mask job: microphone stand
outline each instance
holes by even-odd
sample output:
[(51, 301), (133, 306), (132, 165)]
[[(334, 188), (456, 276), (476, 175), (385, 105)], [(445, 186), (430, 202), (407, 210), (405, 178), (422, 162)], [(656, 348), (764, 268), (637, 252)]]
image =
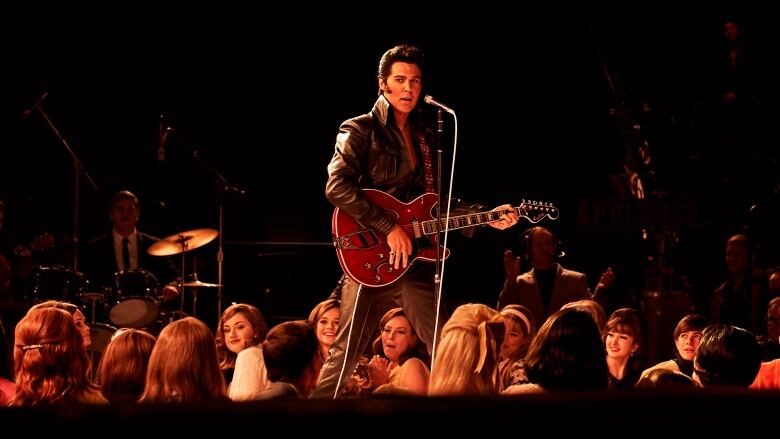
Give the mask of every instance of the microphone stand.
[[(435, 268), (434, 281), (436, 298), (440, 293), (440, 281), (441, 259), (442, 258), (440, 241), (441, 237), (440, 232), (441, 221), (442, 185), (442, 167), (441, 167), (443, 152), (441, 146), (441, 139), (443, 128), (442, 109), (438, 107), (437, 114), (437, 130), (435, 140), (437, 151), (437, 163), (436, 178), (438, 203), (437, 208), (436, 235), (436, 247)], [(434, 301), (438, 303), (439, 300)]]
[(213, 175), (219, 193), (218, 198), (218, 240), (217, 263), (217, 321), (218, 323), (222, 312), (223, 290), (223, 262), (224, 258), (223, 247), (224, 213), (224, 205), (225, 193), (230, 191), (235, 192), (241, 195), (245, 195), (246, 191), (238, 185), (230, 182), (225, 176), (209, 163), (201, 158), (197, 150), (192, 149), (192, 156), (203, 168)]
[[(450, 208), (452, 196), (452, 191), (455, 169), (455, 161), (457, 149), (458, 128), (457, 119), (455, 112), (439, 104), (438, 117), (437, 150), (437, 180), (439, 196), (439, 209), (437, 209), (437, 239), (436, 272), (435, 276), (436, 288), (434, 296), (435, 302), (435, 320), (432, 346), (431, 365), (431, 372), (435, 366), (437, 344), (441, 303), (441, 287), (443, 282), (444, 270), (444, 262), (443, 257), (440, 253), (443, 248), (446, 252), (446, 247), (449, 230), (449, 226)], [(449, 112), (454, 117), (454, 135), (451, 166), (451, 171), (447, 205), (446, 219), (444, 221), (444, 234), (443, 245), (439, 245), (439, 241), (441, 237), (439, 233), (442, 225), (442, 211), (441, 207), (442, 197), (442, 157), (443, 153), (441, 147), (442, 119), (442, 110)]]
[(217, 315), (216, 322), (219, 322), (222, 312), (223, 290), (223, 265), (224, 259), (223, 246), (224, 242), (223, 238), (224, 226), (224, 205), (225, 193), (230, 192), (234, 192), (242, 195), (246, 195), (246, 190), (242, 188), (237, 184), (231, 182), (217, 169), (201, 157), (199, 151), (193, 147), (186, 139), (182, 139), (178, 131), (168, 127), (163, 135), (167, 134), (168, 132), (177, 133), (180, 143), (189, 150), (193, 159), (204, 169), (214, 177), (218, 192), (218, 233), (217, 238), (218, 242), (217, 259)]
[(33, 109), (38, 111), (42, 116), (50, 128), (63, 145), (70, 155), (73, 160), (74, 174), (74, 188), (73, 239), (73, 262), (72, 267), (74, 271), (78, 272), (79, 225), (80, 184), (80, 176), (82, 172), (94, 190), (98, 192), (98, 187), (88, 172), (84, 167), (81, 161), (53, 123), (41, 106), (40, 101), (34, 105)]
[(438, 195), (436, 230), (436, 236), (435, 240), (436, 250), (434, 284), (434, 302), (436, 307), (433, 342), (431, 357), (431, 372), (435, 363), (438, 332), (438, 327), (441, 302), (441, 284), (442, 246), (440, 242), (442, 238), (441, 230), (442, 218), (442, 169), (443, 151), (441, 145), (441, 140), (443, 129), (442, 109), (440, 106), (437, 111), (437, 132), (435, 138), (437, 153), (437, 161), (436, 180)]

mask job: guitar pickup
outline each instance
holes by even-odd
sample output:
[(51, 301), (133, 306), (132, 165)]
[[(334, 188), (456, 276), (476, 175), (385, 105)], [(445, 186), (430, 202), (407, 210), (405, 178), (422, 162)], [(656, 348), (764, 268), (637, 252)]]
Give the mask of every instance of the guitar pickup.
[(357, 231), (343, 235), (339, 237), (334, 236), (333, 239), (334, 246), (339, 249), (347, 250), (352, 249), (366, 249), (374, 247), (380, 244), (380, 240), (374, 231), (369, 229), (362, 229)]

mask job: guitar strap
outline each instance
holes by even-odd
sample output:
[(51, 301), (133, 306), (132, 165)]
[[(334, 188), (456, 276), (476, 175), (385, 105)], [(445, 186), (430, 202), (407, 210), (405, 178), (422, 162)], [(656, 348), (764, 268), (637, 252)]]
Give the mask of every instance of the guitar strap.
[(423, 133), (418, 133), (418, 140), (423, 156), (423, 163), (425, 182), (426, 189), (426, 193), (435, 193), (434, 182), (431, 153), (430, 148)]

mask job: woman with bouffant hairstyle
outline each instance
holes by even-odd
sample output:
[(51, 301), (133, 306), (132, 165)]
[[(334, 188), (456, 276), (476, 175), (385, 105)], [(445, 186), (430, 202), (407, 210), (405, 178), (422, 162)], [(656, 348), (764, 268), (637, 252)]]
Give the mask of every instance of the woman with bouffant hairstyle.
[(504, 329), (503, 321), (497, 311), (483, 304), (463, 304), (456, 309), (441, 331), (441, 340), (437, 348), (430, 380), (429, 395), (498, 395), (498, 349)]
[(105, 352), (100, 365), (97, 378), (102, 394), (112, 403), (132, 403), (137, 402), (145, 387), (146, 375), (150, 356), (156, 341), (154, 337), (146, 331), (135, 329), (126, 329), (114, 337), (108, 345)]
[(47, 404), (63, 404), (70, 403), (101, 404), (107, 402), (100, 392), (98, 387), (89, 380), (90, 360), (83, 346), (83, 339), (70, 314), (65, 310), (53, 308), (31, 309), (16, 326), (14, 351), (16, 394), (8, 404), (12, 406), (31, 406)]
[(225, 382), (217, 360), (216, 350), (213, 333), (203, 322), (192, 317), (187, 317), (167, 325), (161, 332), (151, 354), (147, 372), (145, 390), (138, 402), (186, 402), (216, 400), (227, 400), (225, 392)]

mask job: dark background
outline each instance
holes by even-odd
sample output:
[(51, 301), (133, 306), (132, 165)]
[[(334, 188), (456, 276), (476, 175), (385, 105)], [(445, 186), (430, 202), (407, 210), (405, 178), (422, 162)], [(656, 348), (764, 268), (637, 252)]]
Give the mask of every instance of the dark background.
[[(71, 7), (35, 6), (3, 16), (0, 154), (0, 196), (6, 203), (6, 224), (21, 243), (46, 230), (58, 236), (60, 253), (67, 255), (74, 214), (74, 170), (72, 158), (38, 111), (25, 119), (22, 114), (46, 91), (41, 106), (98, 186), (97, 191), (81, 175), (79, 236), (83, 242), (107, 230), (106, 200), (115, 190), (128, 189), (140, 196), (142, 207), (139, 229), (163, 237), (194, 228), (218, 228), (220, 199), (224, 207), (224, 299), (259, 304), (270, 317), (303, 316), (334, 287), (341, 272), (329, 239), (332, 208), (324, 197), (326, 170), (340, 121), (370, 110), (376, 96), (376, 68), (383, 51), (398, 43), (418, 44), (427, 55), (424, 90), (457, 111), (459, 121), (454, 191), (458, 197), (490, 206), (527, 199), (552, 202), (561, 209), (561, 219), (549, 225), (559, 234), (566, 252), (563, 265), (586, 273), (594, 284), (607, 265), (616, 268), (625, 296), (638, 296), (658, 258), (659, 238), (673, 239), (675, 266), (704, 291), (723, 277), (723, 241), (742, 224), (770, 224), (763, 212), (775, 204), (777, 141), (774, 132), (777, 72), (772, 66), (779, 31), (769, 7), (757, 2), (724, 5), (645, 1), (499, 5), (423, 10), (413, 5), (376, 5), (376, 11), (330, 7), (279, 6), (279, 13), (242, 6), (94, 6), (88, 11)], [(760, 63), (761, 111), (754, 134), (764, 169), (737, 169), (737, 175), (751, 183), (749, 191), (709, 182), (714, 172), (701, 165), (713, 150), (710, 77), (711, 60), (720, 43), (723, 19), (739, 19)], [(511, 231), (480, 230), (474, 240), (451, 237), (455, 257), (448, 260), (443, 294), (450, 305), (474, 300), (494, 305), (503, 279), (502, 254), (507, 247), (518, 251), (524, 224)], [(630, 118), (644, 123), (658, 177), (651, 203), (622, 202), (610, 180), (624, 157), (620, 126), (609, 111), (622, 101), (631, 109)], [(216, 282), (216, 241), (193, 252), (201, 281)], [(160, 125), (175, 129), (166, 145), (165, 161), (157, 160)], [(453, 118), (445, 114), (445, 158), (452, 157)], [(247, 192), (221, 194), (217, 184), (223, 178)], [(213, 300), (214, 291), (204, 289), (198, 300)]]

